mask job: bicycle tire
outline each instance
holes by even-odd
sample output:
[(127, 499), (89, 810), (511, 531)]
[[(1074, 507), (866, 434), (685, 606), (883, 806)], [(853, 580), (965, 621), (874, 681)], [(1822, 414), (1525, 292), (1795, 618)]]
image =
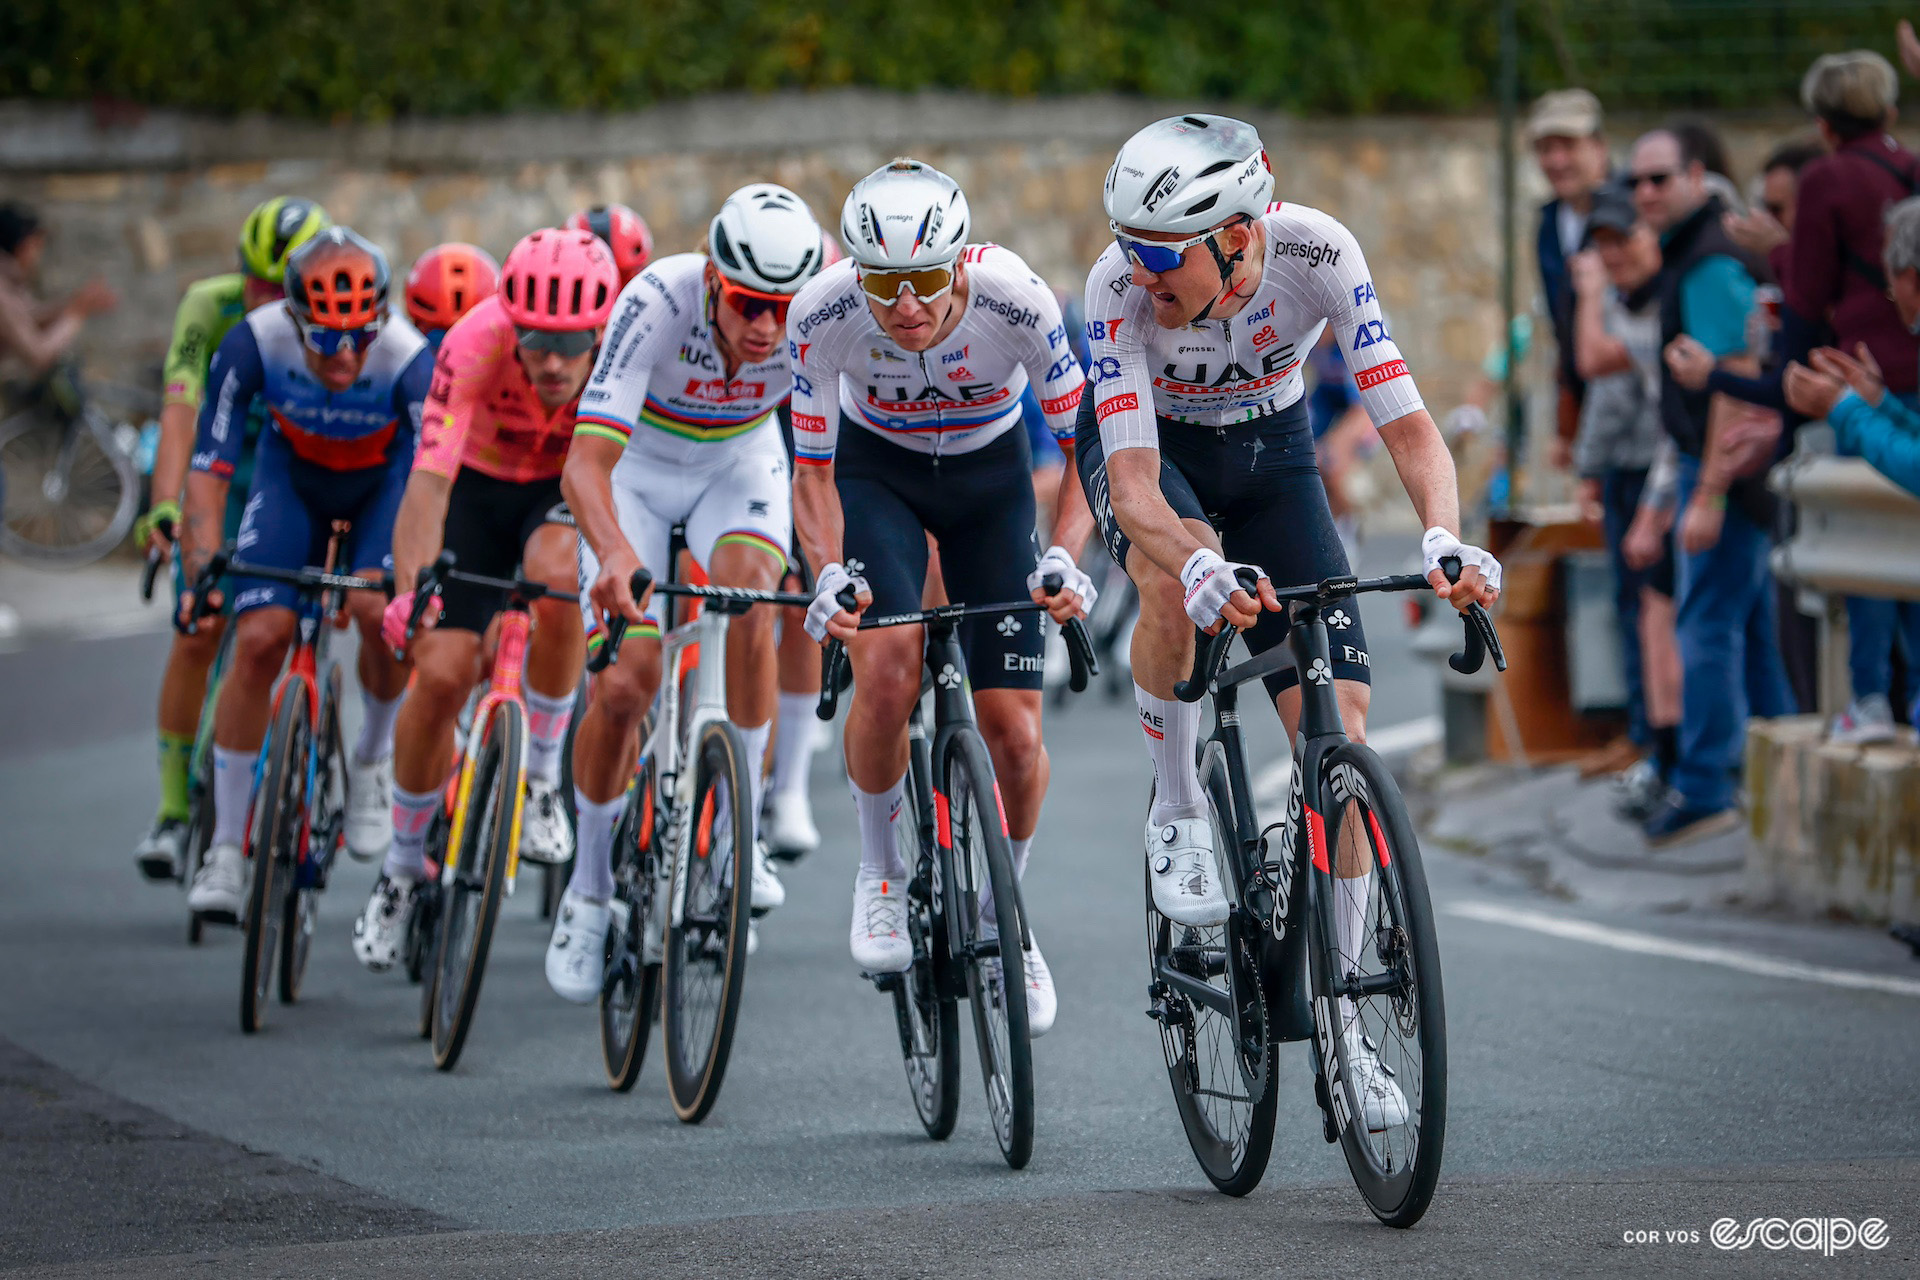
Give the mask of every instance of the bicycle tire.
[(480, 995), (491, 939), (505, 891), (506, 876), (524, 798), (525, 719), (518, 702), (508, 701), (494, 706), (466, 798), (467, 808), (454, 875), (443, 879), (442, 911), (432, 1007), (432, 1048), (436, 1068), (448, 1072), (456, 1065), (468, 1037)]
[[(606, 945), (606, 973), (598, 1003), (602, 1059), (609, 1087), (616, 1092), (629, 1092), (640, 1075), (652, 1027), (659, 1014), (661, 987), (661, 961), (646, 961), (646, 939), (657, 932), (665, 897), (656, 870), (660, 851), (654, 802), (655, 772), (649, 759), (630, 788), (614, 836), (612, 863), (615, 897), (628, 906), (626, 930), (609, 927)], [(651, 716), (641, 730), (642, 742), (651, 737)]]
[[(1195, 1001), (1171, 992), (1152, 991), (1169, 1079), (1191, 1150), (1208, 1180), (1224, 1194), (1243, 1197), (1259, 1185), (1269, 1161), (1277, 1116), (1277, 1045), (1273, 1031), (1272, 978), (1263, 971), (1268, 948), (1249, 934), (1244, 923), (1205, 929), (1174, 925), (1155, 910), (1149, 869), (1144, 880), (1151, 972), (1174, 956), (1174, 929), (1182, 929), (1179, 947), (1190, 959), (1191, 977), (1224, 979), (1226, 1003), (1243, 1013), (1235, 1028), (1218, 1009), (1195, 1012)], [(1239, 840), (1224, 749), (1216, 742), (1207, 742), (1201, 752), (1200, 777), (1208, 802), (1216, 849), (1232, 849)], [(1223, 1086), (1237, 1078), (1245, 1088), (1245, 1098), (1236, 1098)], [(1257, 1046), (1250, 1056), (1243, 1047), (1249, 1039)], [(1225, 1035), (1227, 1053), (1220, 1052)]]
[[(976, 1040), (991, 1124), (1006, 1163), (1018, 1170), (1031, 1159), (1034, 1137), (1034, 1088), (1018, 890), (989, 756), (979, 733), (968, 725), (949, 735), (938, 774), (947, 804), (947, 839), (943, 846), (958, 874), (949, 877), (948, 910), (957, 912)], [(970, 923), (975, 918), (983, 873), (991, 887), (1000, 947), (994, 956), (965, 950), (982, 945)]]
[[(114, 443), (110, 433), (90, 411), (83, 410), (81, 420), (68, 425), (31, 406), (0, 423), (0, 490), (11, 496), (6, 510), (0, 512), (0, 552), (26, 562), (69, 567), (92, 563), (107, 554), (125, 538), (136, 516), (139, 482), (131, 459)], [(77, 488), (111, 502), (109, 506), (91, 505), (84, 513), (68, 500)], [(22, 504), (22, 493), (34, 494), (38, 501)]]
[(339, 703), (341, 680), (339, 667), (333, 667), (323, 680), (319, 722), (314, 737), (314, 766), (312, 776), (319, 783), (315, 793), (307, 797), (307, 840), (303, 859), (293, 868), (295, 875), (285, 899), (286, 905), (281, 929), (278, 974), (279, 1002), (291, 1005), (299, 999), (317, 925), (317, 908), (326, 868), (344, 843), (345, 802), (344, 751), (340, 733)]
[(310, 731), (309, 708), (305, 690), (296, 680), (283, 683), (269, 734), (268, 767), (256, 794), (247, 849), (252, 870), (244, 927), (241, 1028), (250, 1035), (264, 1025), (284, 908), (298, 856), (294, 843), (304, 835), (306, 816), (304, 795)]
[(915, 730), (910, 739), (910, 788), (916, 822), (895, 824), (899, 839), (913, 846), (903, 851), (907, 865), (916, 868), (908, 892), (907, 921), (914, 954), (913, 964), (892, 988), (897, 1031), (911, 1095), (924, 1130), (933, 1141), (949, 1139), (956, 1125), (960, 1096), (960, 1023), (943, 899), (944, 885), (934, 853), (934, 811), (930, 753), (926, 738)]
[[(1447, 1090), (1445, 1016), (1436, 931), (1417, 840), (1393, 776), (1370, 747), (1350, 742), (1329, 752), (1321, 764), (1321, 793), (1325, 807), (1325, 854), (1330, 870), (1312, 875), (1318, 936), (1308, 948), (1313, 960), (1317, 1090), (1335, 1115), (1327, 1124), (1336, 1130), (1352, 1176), (1373, 1214), (1386, 1225), (1404, 1228), (1418, 1222), (1431, 1204), (1444, 1152)], [(1354, 1019), (1402, 1096), (1417, 1079), (1420, 1095), (1406, 1100), (1406, 1121), (1370, 1134), (1363, 1118), (1363, 1102), (1350, 1065), (1350, 1036), (1331, 1032), (1341, 1006), (1331, 986), (1349, 963), (1359, 972), (1402, 970), (1399, 991), (1355, 1000)], [(1357, 958), (1340, 956), (1334, 903), (1324, 893), (1329, 882), (1340, 893), (1335, 851), (1349, 822), (1359, 827), (1355, 851), (1368, 850), (1373, 874)], [(1406, 1041), (1417, 1042), (1419, 1063), (1407, 1064)], [(1337, 1061), (1338, 1075), (1331, 1086), (1326, 1081), (1326, 1065)], [(1406, 1129), (1404, 1151), (1386, 1138)]]
[[(689, 766), (695, 771), (690, 814), (682, 819), (689, 847), (675, 850), (676, 876), (685, 876), (684, 905), (679, 925), (669, 924), (664, 947), (662, 1024), (671, 1098), (678, 1118), (688, 1124), (701, 1122), (716, 1102), (730, 1055), (744, 981), (750, 908), (753, 829), (747, 756), (738, 729), (726, 720), (710, 720), (701, 729), (694, 742)], [(717, 970), (718, 990), (711, 993), (711, 1028), (696, 1020), (690, 997), (701, 970)]]

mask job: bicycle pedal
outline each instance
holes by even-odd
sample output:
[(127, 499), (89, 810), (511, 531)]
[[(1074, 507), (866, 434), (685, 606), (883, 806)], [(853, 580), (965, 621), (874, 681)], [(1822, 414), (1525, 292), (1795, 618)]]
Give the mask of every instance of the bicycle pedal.
[(217, 924), (231, 926), (238, 926), (242, 923), (237, 913), (222, 910), (193, 913), (198, 920), (205, 924)]
[(903, 985), (904, 974), (898, 972), (880, 973), (863, 973), (862, 977), (866, 978), (880, 991), (890, 993), (901, 989)]

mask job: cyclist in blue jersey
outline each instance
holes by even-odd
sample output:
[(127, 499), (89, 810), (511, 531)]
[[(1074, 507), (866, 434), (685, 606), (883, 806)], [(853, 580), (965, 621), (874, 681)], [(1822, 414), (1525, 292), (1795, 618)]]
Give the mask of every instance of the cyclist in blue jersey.
[[(252, 486), (237, 539), (241, 560), (292, 570), (320, 561), (334, 521), (351, 522), (345, 565), (372, 577), (391, 566), (391, 532), (410, 466), (433, 361), (425, 340), (409, 322), (388, 312), (390, 269), (382, 251), (349, 229), (333, 226), (299, 248), (286, 268), (287, 300), (255, 309), (221, 341), (209, 371), (212, 394), (202, 405), (183, 518), (182, 563), (189, 582), (204, 568), (218, 544), (227, 491), (242, 446), (244, 418), (256, 402), (264, 403), (270, 424), (258, 443)], [(189, 907), (207, 918), (236, 920), (245, 886), (244, 836), (257, 753), (271, 712), (271, 690), (295, 633), (294, 590), (285, 584), (241, 578), (232, 581), (236, 650), (215, 711), (213, 846), (189, 893)], [(349, 609), (362, 635), (358, 665), (365, 721), (349, 762), (348, 848), (362, 859), (381, 855), (391, 840), (391, 731), (406, 675), (379, 637), (384, 599), (376, 592), (351, 594)], [(182, 596), (181, 618), (189, 616), (192, 594)]]

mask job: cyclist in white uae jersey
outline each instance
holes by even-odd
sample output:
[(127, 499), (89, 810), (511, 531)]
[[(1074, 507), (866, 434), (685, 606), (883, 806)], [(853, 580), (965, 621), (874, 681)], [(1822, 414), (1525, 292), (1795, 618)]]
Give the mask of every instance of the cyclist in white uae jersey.
[[(1255, 654), (1283, 641), (1288, 622), (1268, 574), (1292, 585), (1348, 573), (1317, 469), (1302, 401), (1301, 362), (1329, 323), (1415, 507), (1429, 527), (1422, 544), (1434, 590), (1460, 608), (1498, 596), (1498, 562), (1458, 539), (1458, 494), (1451, 458), (1385, 325), (1361, 249), (1341, 223), (1313, 209), (1270, 205), (1274, 177), (1253, 127), (1224, 117), (1191, 114), (1151, 124), (1124, 144), (1107, 178), (1104, 200), (1115, 239), (1088, 279), (1087, 304), (1094, 385), (1080, 420), (1078, 464), (1107, 547), (1138, 587), (1142, 612), (1131, 643), (1136, 696), (1157, 781), (1144, 837), (1154, 906), (1175, 923), (1218, 927), (1228, 916), (1194, 757), (1201, 708), (1173, 700), (1173, 686), (1191, 667), (1194, 627), (1240, 626)], [(1356, 607), (1326, 609), (1333, 663), (1313, 679), (1332, 679), (1348, 735), (1364, 739), (1369, 661)], [(1344, 840), (1334, 872), (1341, 887), (1335, 912), (1343, 951), (1357, 955), (1370, 891), (1370, 863)], [(1350, 1054), (1366, 1087), (1369, 1129), (1405, 1120), (1405, 1100), (1356, 1039)], [(1299, 710), (1298, 674), (1288, 670), (1268, 682), (1290, 734)], [(1259, 575), (1258, 598), (1238, 586), (1235, 571), (1247, 566)], [(1462, 559), (1463, 576), (1451, 586), (1439, 567), (1447, 555)]]
[[(848, 639), (855, 680), (844, 743), (863, 845), (850, 940), (855, 961), (867, 972), (903, 971), (912, 961), (904, 920), (904, 867), (891, 829), (902, 809), (909, 714), (919, 697), (924, 639), (918, 627), (857, 633), (832, 596), (851, 581), (867, 606), (886, 614), (917, 609), (926, 577), (929, 533), (937, 540), (946, 589), (952, 600), (979, 603), (1034, 595), (1041, 575), (1057, 571), (1067, 585), (1048, 605), (1063, 622), (1092, 601), (1092, 588), (1073, 560), (1091, 525), (1077, 485), (1063, 483), (1058, 543), (1036, 564), (1034, 499), (1020, 397), (1035, 385), (1052, 432), (1067, 437), (1085, 383), (1051, 290), (1014, 253), (993, 245), (969, 245), (966, 197), (950, 177), (917, 161), (899, 159), (857, 183), (842, 214), (842, 234), (852, 259), (829, 269), (797, 298), (788, 324), (795, 371), (796, 506), (802, 544), (819, 569), (809, 631)], [(1024, 869), (1049, 773), (1040, 729), (1044, 639), (1036, 618), (1008, 615), (961, 629), (979, 723), (999, 780), (1017, 875)], [(1056, 1013), (1051, 980), (1037, 947), (1024, 957), (1033, 1035), (1046, 1031)]]
[[(790, 473), (774, 410), (793, 386), (784, 340), (787, 309), (794, 293), (820, 268), (822, 233), (803, 200), (782, 186), (755, 183), (732, 194), (710, 223), (706, 254), (680, 254), (655, 261), (625, 286), (615, 305), (595, 371), (582, 395), (561, 486), (581, 531), (580, 579), (592, 644), (602, 614), (619, 613), (634, 625), (619, 661), (596, 677), (576, 738), (577, 856), (548, 952), (547, 977), (558, 994), (585, 1003), (599, 992), (611, 884), (611, 836), (633, 768), (636, 732), (660, 684), (659, 599), (635, 601), (629, 579), (643, 565), (665, 579), (672, 526), (684, 525), (688, 549), (714, 584), (772, 591), (781, 579), (792, 534)], [(758, 813), (759, 772), (776, 700), (772, 610), (760, 607), (734, 618), (728, 634), (728, 708), (755, 768), (751, 812)], [(751, 899), (756, 914), (780, 905), (785, 893), (756, 842)]]

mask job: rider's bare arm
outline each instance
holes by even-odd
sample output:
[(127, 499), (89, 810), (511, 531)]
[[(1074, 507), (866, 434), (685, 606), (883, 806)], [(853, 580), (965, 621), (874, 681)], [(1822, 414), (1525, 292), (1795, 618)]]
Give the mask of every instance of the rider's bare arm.
[(419, 572), (438, 556), (443, 543), (445, 523), (453, 480), (435, 472), (416, 468), (411, 473), (396, 520), (392, 547), (397, 590), (409, 590), (418, 580)]
[(612, 472), (625, 446), (611, 439), (575, 431), (561, 477), (561, 490), (580, 532), (601, 562), (601, 579), (591, 587), (596, 607), (610, 611), (616, 608), (633, 624), (642, 621), (641, 605), (632, 596), (629, 581), (634, 570), (643, 566), (620, 528), (611, 485)]

